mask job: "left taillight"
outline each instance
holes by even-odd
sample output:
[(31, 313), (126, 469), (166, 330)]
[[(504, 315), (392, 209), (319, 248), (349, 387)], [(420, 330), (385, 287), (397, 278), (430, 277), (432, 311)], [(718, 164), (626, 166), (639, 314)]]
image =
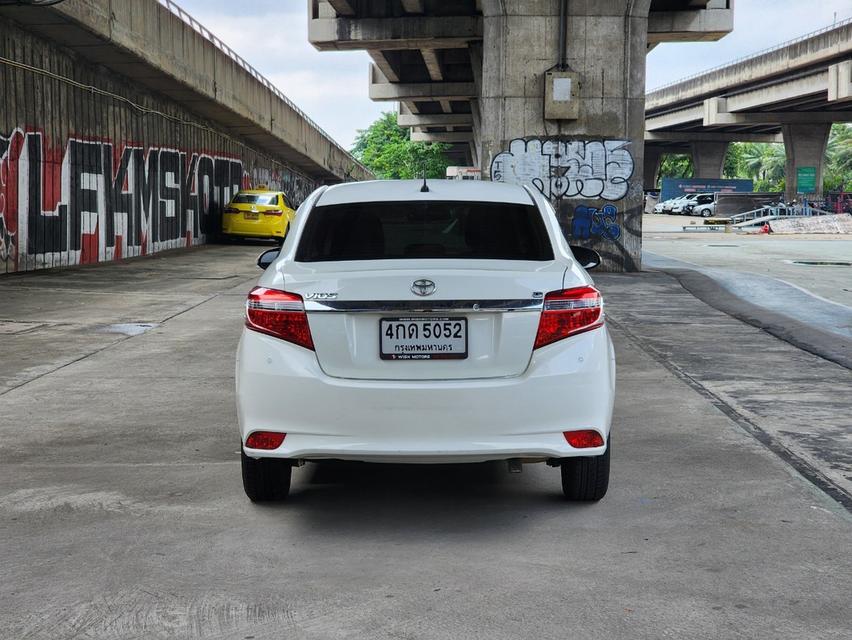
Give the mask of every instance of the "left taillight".
[(603, 325), (602, 298), (598, 290), (590, 286), (583, 286), (570, 289), (554, 291), (546, 294), (534, 347), (536, 349), (577, 334), (599, 327)]
[(302, 297), (298, 294), (262, 287), (255, 287), (248, 295), (246, 303), (246, 318), (245, 325), (248, 329), (269, 335), (290, 342), (314, 351), (314, 346)]
[(246, 439), (245, 446), (252, 449), (269, 450), (273, 450), (279, 448), (286, 437), (286, 433), (266, 431), (254, 431)]

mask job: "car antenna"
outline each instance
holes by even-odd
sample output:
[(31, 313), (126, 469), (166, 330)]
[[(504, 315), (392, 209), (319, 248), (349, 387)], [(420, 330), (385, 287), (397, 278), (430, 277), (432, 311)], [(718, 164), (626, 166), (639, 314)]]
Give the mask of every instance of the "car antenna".
[(421, 194), (422, 193), (429, 192), (430, 190), (427, 184), (427, 183), (426, 167), (424, 163), (423, 172), (423, 183), (420, 189)]

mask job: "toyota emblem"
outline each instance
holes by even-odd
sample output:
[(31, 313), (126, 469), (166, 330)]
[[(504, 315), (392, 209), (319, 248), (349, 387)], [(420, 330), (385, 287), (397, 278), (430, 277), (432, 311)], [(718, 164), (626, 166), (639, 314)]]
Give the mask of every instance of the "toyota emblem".
[(436, 290), (436, 286), (434, 282), (428, 279), (418, 279), (412, 284), (411, 291), (418, 296), (427, 296), (433, 294)]

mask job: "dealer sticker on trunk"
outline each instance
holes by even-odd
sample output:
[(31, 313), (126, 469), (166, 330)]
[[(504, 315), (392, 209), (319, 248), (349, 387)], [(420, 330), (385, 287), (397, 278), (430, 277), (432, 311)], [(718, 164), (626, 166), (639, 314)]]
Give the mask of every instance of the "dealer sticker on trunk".
[(443, 359), (467, 359), (467, 319), (462, 317), (403, 317), (401, 318), (381, 318), (380, 323), (380, 357), (384, 360), (420, 360)]

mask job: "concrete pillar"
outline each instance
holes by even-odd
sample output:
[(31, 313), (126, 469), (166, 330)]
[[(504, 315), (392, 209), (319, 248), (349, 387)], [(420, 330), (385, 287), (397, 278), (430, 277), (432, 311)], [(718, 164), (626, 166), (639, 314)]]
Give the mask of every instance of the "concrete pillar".
[(643, 186), (645, 191), (655, 190), (656, 188), (660, 168), (664, 152), (663, 148), (658, 146), (648, 146), (646, 145), (644, 149), (644, 157)]
[(823, 194), (823, 186), (824, 166), (827, 144), (831, 129), (831, 124), (788, 124), (782, 126), (786, 157), (785, 185), (786, 183), (785, 198), (789, 202), (797, 199), (797, 170), (801, 167), (816, 167), (816, 190), (812, 197), (821, 198)]
[(580, 107), (578, 120), (544, 120), (545, 72), (556, 67), (559, 57), (559, 0), (483, 0), (483, 53), (481, 102), (481, 159), (483, 175), (500, 181), (532, 184), (554, 204), (568, 241), (594, 248), (602, 254), (606, 271), (638, 270), (640, 266), (643, 189), (645, 57), (650, 0), (602, 0), (568, 3), (567, 46), (569, 70), (578, 73), (578, 86), (573, 86)]
[(691, 143), (691, 153), (693, 161), (694, 173), (694, 178), (711, 179), (718, 179), (722, 178), (725, 158), (729, 146), (729, 142), (708, 142), (695, 142)]

